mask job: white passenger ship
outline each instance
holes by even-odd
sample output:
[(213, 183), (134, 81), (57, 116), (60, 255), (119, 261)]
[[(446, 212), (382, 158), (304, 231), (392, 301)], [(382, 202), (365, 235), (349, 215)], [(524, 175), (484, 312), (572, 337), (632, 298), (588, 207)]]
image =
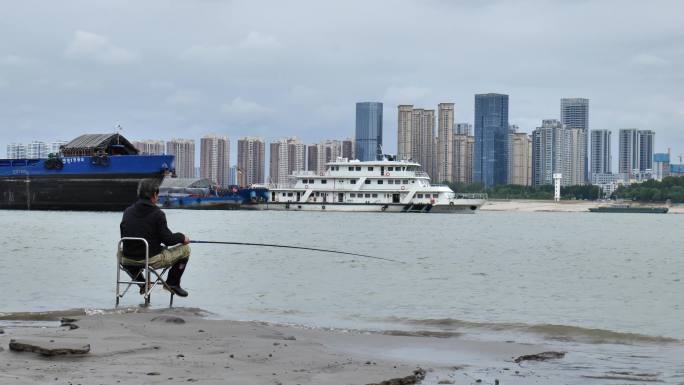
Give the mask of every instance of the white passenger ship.
[(431, 185), (428, 174), (420, 170), (420, 164), (406, 161), (362, 161), (338, 158), (338, 161), (326, 163), (327, 170), (319, 174), (311, 171), (301, 171), (293, 174), (291, 183), (286, 186), (280, 185), (270, 186), (270, 200), (265, 208), (270, 209), (301, 211), (366, 211), (401, 212), (475, 212), (486, 200), (486, 194), (457, 194), (445, 185)]

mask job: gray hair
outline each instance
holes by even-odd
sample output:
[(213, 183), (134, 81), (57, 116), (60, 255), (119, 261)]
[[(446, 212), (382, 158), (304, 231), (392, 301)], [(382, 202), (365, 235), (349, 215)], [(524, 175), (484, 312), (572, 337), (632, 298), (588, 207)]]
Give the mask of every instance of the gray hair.
[(151, 199), (154, 195), (159, 193), (159, 185), (160, 185), (158, 181), (154, 179), (144, 179), (139, 182), (138, 186), (137, 191), (138, 198)]

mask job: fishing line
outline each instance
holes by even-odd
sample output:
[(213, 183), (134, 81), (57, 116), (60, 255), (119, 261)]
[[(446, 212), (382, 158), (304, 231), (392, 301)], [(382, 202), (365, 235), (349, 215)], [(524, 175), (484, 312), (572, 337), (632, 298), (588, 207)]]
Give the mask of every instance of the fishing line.
[(305, 250), (323, 252), (341, 254), (354, 256), (366, 258), (382, 260), (392, 262), (400, 263), (404, 264), (405, 262), (387, 258), (347, 252), (332, 250), (297, 246), (274, 244), (257, 243), (239, 242), (216, 241), (191, 240), (190, 243), (205, 244), (218, 244), (229, 245), (252, 246), (274, 247), (279, 248), (284, 248)]

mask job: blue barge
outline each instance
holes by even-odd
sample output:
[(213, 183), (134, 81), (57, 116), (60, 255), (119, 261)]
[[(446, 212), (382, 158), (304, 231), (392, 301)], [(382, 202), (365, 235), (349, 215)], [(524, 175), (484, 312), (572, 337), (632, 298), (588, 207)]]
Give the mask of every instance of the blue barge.
[(77, 210), (122, 211), (136, 200), (138, 182), (149, 177), (160, 181), (174, 170), (174, 157), (169, 155), (138, 155), (137, 149), (120, 134), (96, 134), (80, 136), (62, 147), (60, 154), (52, 154), (48, 159), (0, 159), (0, 209), (47, 210)]
[(230, 186), (226, 188), (219, 188), (210, 181), (205, 179), (165, 178), (161, 186), (158, 204), (161, 208), (170, 209), (226, 210), (239, 209), (259, 209), (269, 200), (269, 190), (265, 187), (257, 187), (241, 188), (237, 186)]

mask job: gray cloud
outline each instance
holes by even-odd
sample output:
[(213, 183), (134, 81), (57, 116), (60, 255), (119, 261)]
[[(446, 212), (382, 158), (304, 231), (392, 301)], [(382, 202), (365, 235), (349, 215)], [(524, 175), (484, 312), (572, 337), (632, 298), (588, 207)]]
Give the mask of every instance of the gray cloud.
[(423, 0), (321, 2), (312, 0), (292, 2), (172, 1), (70, 0), (55, 2), (25, 1), (0, 4), (5, 23), (0, 24), (0, 145), (15, 141), (69, 139), (81, 133), (107, 131), (120, 122), (129, 138), (195, 137), (210, 132), (231, 136), (259, 135), (269, 139), (294, 134), (308, 142), (354, 135), (354, 102), (373, 99), (385, 103), (385, 150), (396, 150), (396, 104), (406, 103), (432, 109), (442, 101), (455, 102), (457, 121), (472, 121), (474, 93), (501, 92), (510, 94), (510, 121), (528, 132), (546, 118), (558, 118), (560, 97), (586, 97), (591, 99), (591, 128), (643, 127), (657, 130), (656, 149), (684, 152), (684, 75), (681, 71), (684, 57), (684, 31), (680, 19), (684, 4), (675, 0), (658, 0), (648, 3), (614, 0), (583, 1), (523, 0), (453, 1)]

